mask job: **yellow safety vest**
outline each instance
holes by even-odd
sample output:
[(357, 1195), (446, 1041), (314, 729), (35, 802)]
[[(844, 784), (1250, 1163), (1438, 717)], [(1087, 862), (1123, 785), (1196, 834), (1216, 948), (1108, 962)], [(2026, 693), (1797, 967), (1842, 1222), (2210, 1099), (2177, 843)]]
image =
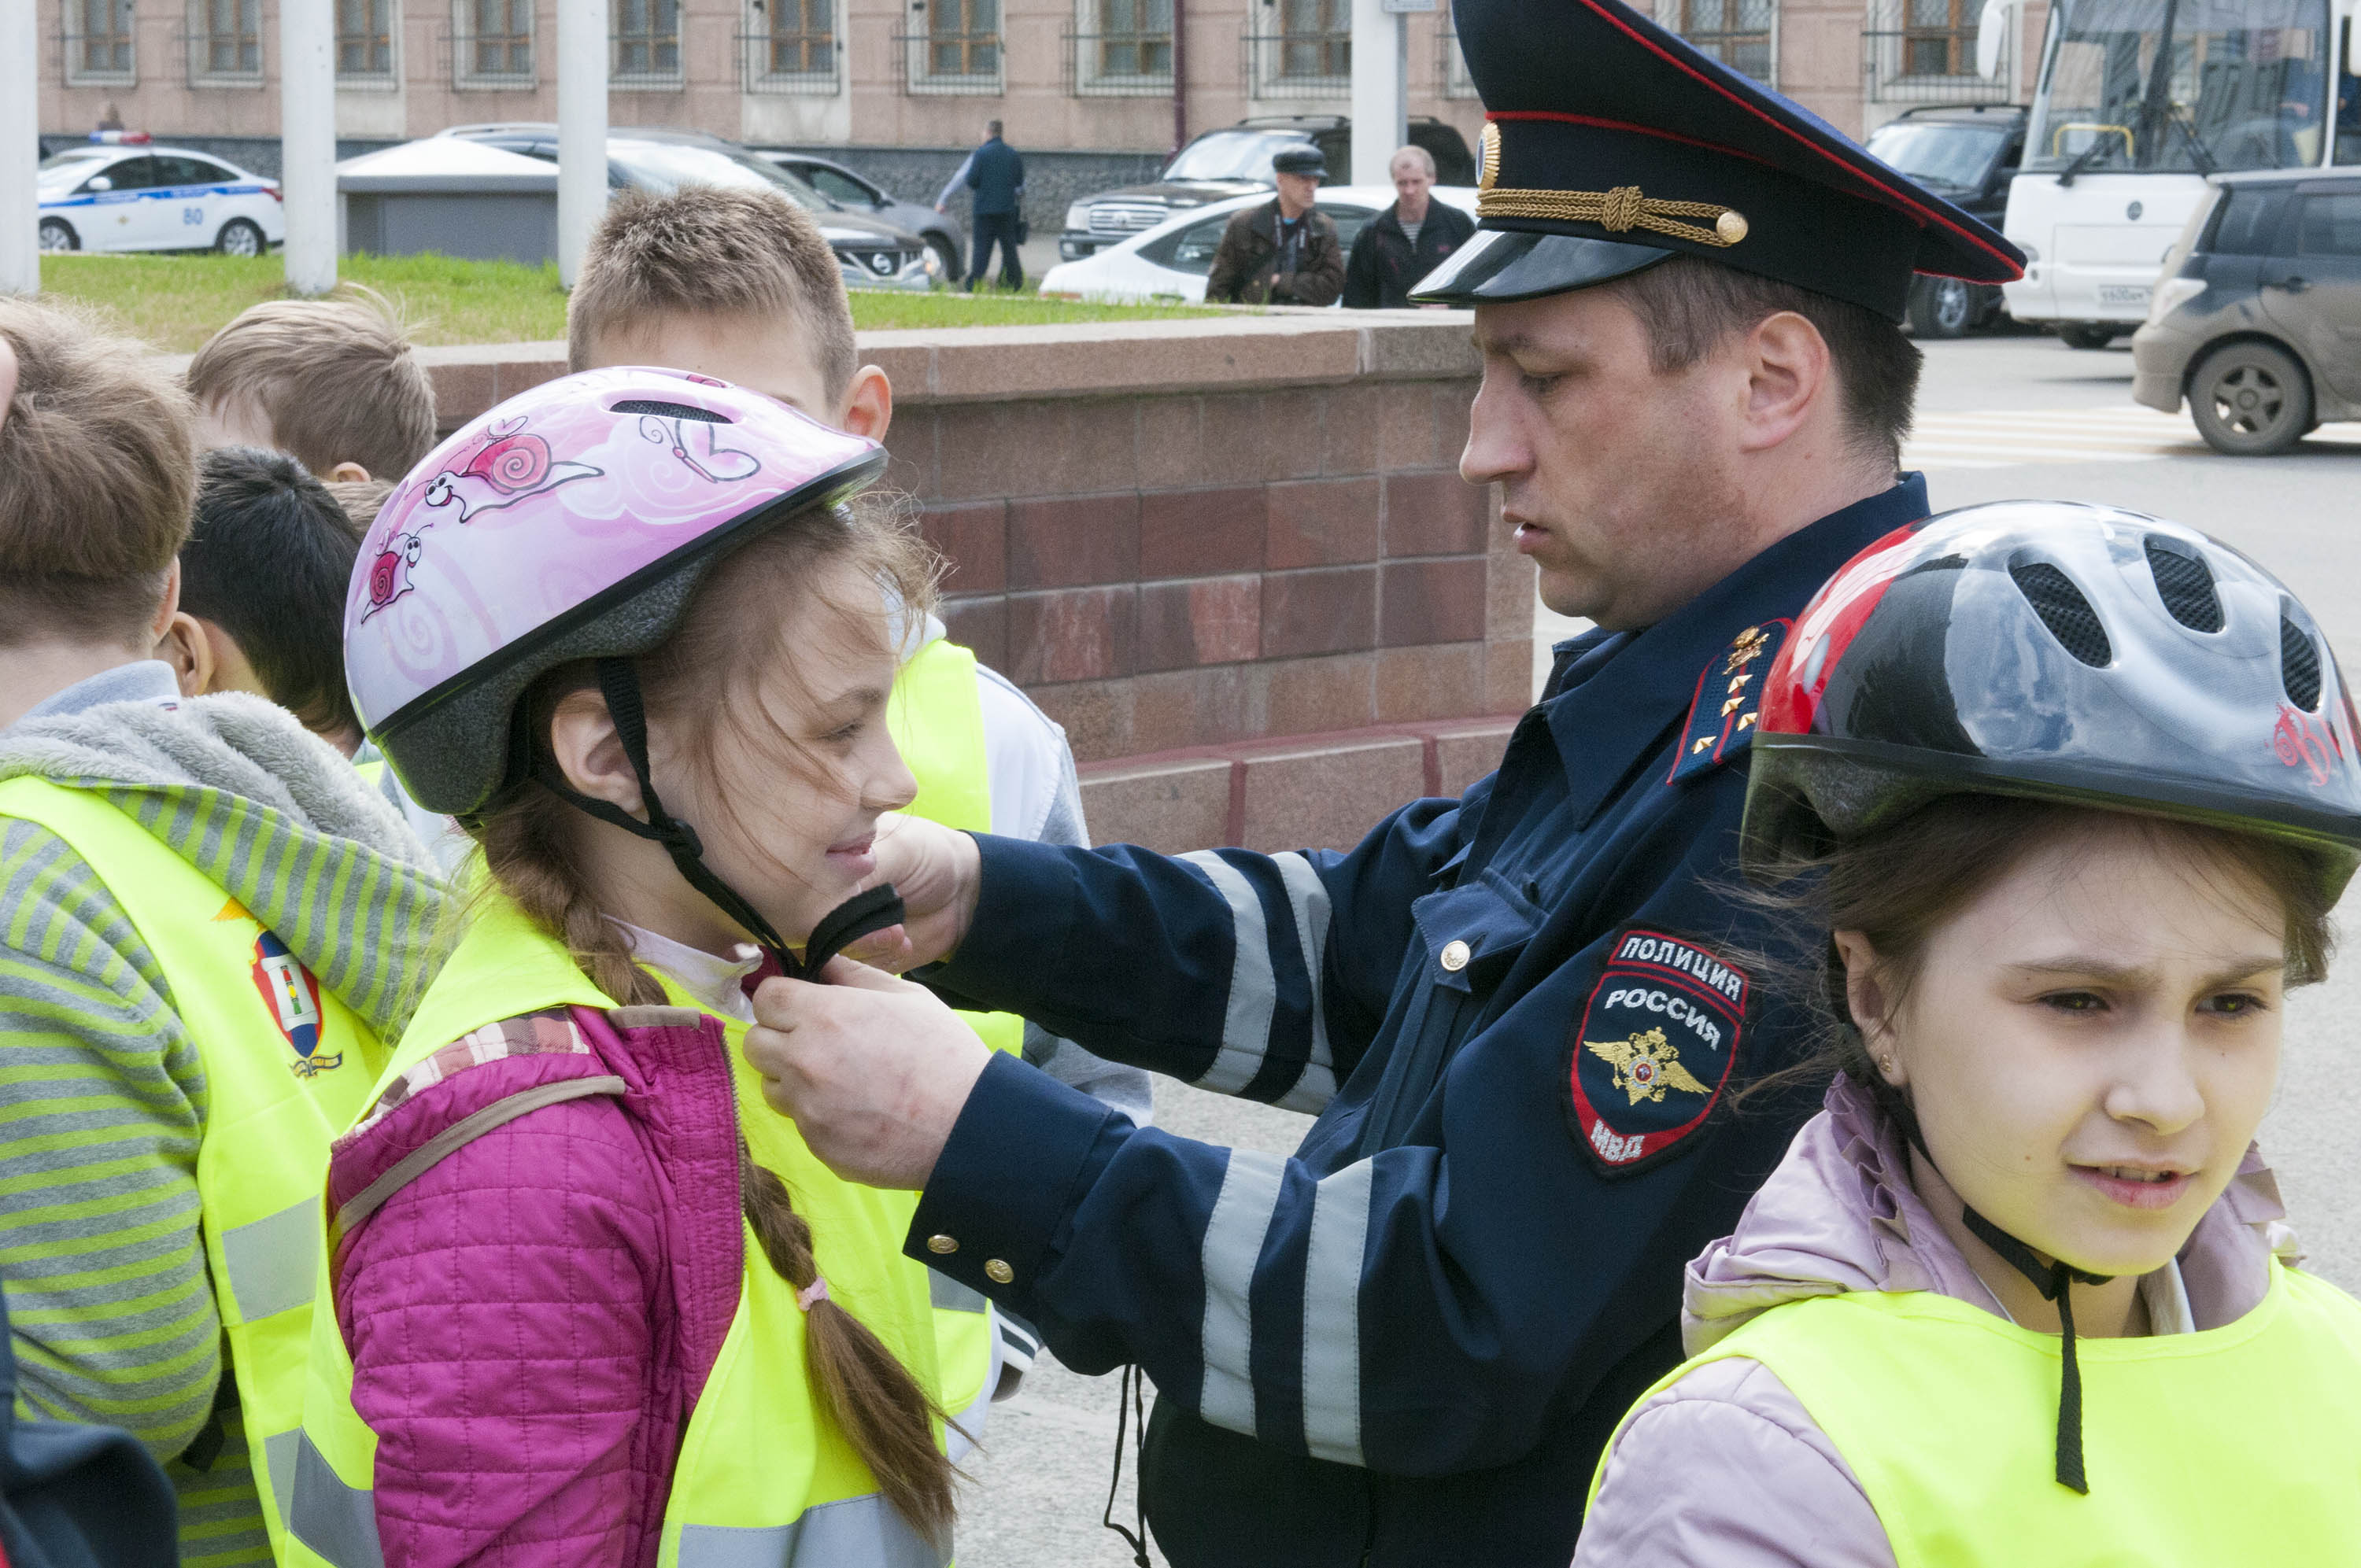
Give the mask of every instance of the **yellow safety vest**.
[[(888, 729), (920, 786), (910, 812), (962, 831), (983, 832), (991, 830), (991, 792), (975, 659), (971, 652), (939, 638), (925, 647), (901, 670), (888, 710)], [(985, 1297), (966, 1285), (930, 1271), (943, 1374), (942, 1404), (971, 1440), (980, 1435), (994, 1390), (995, 1322)], [(1023, 1047), (1023, 1020), (1008, 1013), (961, 1014), (993, 1048), (1016, 1054)]]
[(2361, 1304), (2334, 1287), (2273, 1261), (2262, 1302), (2233, 1324), (2186, 1335), (2078, 1340), (2087, 1497), (2055, 1482), (2054, 1446), (2060, 1375), (2060, 1341), (1934, 1292), (1853, 1293), (1787, 1303), (1761, 1315), (1656, 1385), (1641, 1404), (1702, 1364), (1735, 1356), (1760, 1362), (1784, 1383), (1845, 1458), (1886, 1530), (1898, 1568), (2212, 1568), (2264, 1562), (2322, 1568), (2361, 1564)]
[[(667, 1507), (659, 1560), (662, 1568), (935, 1568), (948, 1560), (948, 1543), (928, 1543), (878, 1495), (874, 1478), (821, 1408), (806, 1375), (803, 1313), (748, 1227), (741, 1225), (741, 1295), (733, 1321), (687, 1424)], [(939, 1387), (926, 1270), (899, 1253), (917, 1197), (840, 1181), (807, 1150), (791, 1123), (770, 1110), (740, 1047), (745, 1026), (702, 1009), (661, 974), (673, 1003), (717, 1022), (733, 1074), (740, 1124), (754, 1159), (783, 1177), (813, 1233), (817, 1261), (832, 1296), (871, 1329), (926, 1387)], [(588, 981), (565, 950), (503, 900), (487, 903), (426, 996), (370, 1100), (442, 1046), (503, 1018), (559, 1006), (617, 1007)], [(351, 1407), (353, 1368), (333, 1310), (321, 1311), (313, 1327), (310, 1385), (295, 1478), (288, 1564), (374, 1568), (382, 1562), (372, 1498), (377, 1437)], [(571, 1092), (622, 1092), (620, 1080), (574, 1080)], [(330, 1289), (324, 1255), (319, 1288), (324, 1300)]]
[(198, 1047), (209, 1104), (196, 1167), (202, 1232), (265, 1521), (275, 1551), (281, 1548), (302, 1418), (320, 1246), (318, 1209), (332, 1140), (360, 1112), (386, 1057), (378, 1036), (232, 896), (113, 806), (87, 792), (21, 776), (0, 784), (0, 815), (38, 823), (68, 843), (103, 882), (160, 966), (173, 1007)]

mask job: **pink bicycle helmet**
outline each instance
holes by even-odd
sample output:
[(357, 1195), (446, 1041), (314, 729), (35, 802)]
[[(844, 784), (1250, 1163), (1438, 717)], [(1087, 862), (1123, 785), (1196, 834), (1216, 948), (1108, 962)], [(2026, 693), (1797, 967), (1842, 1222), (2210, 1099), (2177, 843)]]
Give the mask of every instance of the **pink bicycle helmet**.
[(516, 742), (513, 707), (536, 678), (568, 661), (642, 654), (668, 638), (703, 576), (729, 551), (807, 507), (834, 504), (874, 481), (887, 459), (878, 444), (829, 429), (766, 398), (709, 378), (659, 368), (619, 367), (571, 375), (523, 392), (472, 421), (432, 452), (390, 494), (362, 544), (344, 621), (347, 675), (358, 717), (412, 797), (429, 809), (464, 817), (484, 809), (531, 769)]

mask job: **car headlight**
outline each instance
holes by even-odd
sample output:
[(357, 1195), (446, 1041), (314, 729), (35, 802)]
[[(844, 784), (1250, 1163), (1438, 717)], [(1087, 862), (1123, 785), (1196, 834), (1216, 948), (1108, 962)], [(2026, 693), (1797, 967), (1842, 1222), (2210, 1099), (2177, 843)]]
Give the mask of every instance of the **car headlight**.
[(2154, 291), (2147, 320), (2151, 324), (2160, 322), (2181, 306), (2204, 292), (2208, 285), (2204, 278), (2175, 277), (2163, 280)]
[(1069, 205), (1065, 215), (1064, 227), (1069, 231), (1082, 231), (1090, 228), (1087, 203), (1077, 202)]

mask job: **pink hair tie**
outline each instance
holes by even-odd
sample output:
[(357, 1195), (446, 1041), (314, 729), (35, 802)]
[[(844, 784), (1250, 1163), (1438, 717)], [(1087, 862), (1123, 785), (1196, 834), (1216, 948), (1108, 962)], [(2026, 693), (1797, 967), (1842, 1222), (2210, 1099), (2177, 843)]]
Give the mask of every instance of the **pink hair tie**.
[(798, 1309), (807, 1313), (818, 1301), (830, 1299), (828, 1285), (824, 1276), (817, 1276), (809, 1286), (798, 1291), (796, 1299)]

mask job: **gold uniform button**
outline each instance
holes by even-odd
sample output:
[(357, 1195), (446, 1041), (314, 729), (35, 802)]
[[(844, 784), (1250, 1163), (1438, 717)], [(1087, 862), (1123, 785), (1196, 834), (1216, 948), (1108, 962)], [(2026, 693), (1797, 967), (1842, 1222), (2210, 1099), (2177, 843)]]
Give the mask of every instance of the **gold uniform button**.
[(1455, 973), (1465, 969), (1469, 960), (1471, 954), (1468, 945), (1463, 940), (1455, 939), (1444, 946), (1440, 954), (1440, 963), (1444, 970)]
[(1005, 1285), (1013, 1280), (1013, 1268), (1004, 1260), (994, 1258), (988, 1260), (984, 1267), (985, 1274), (995, 1283)]
[(938, 1234), (929, 1237), (926, 1245), (930, 1251), (939, 1255), (948, 1255), (957, 1251), (959, 1244), (955, 1239), (946, 1234)]

